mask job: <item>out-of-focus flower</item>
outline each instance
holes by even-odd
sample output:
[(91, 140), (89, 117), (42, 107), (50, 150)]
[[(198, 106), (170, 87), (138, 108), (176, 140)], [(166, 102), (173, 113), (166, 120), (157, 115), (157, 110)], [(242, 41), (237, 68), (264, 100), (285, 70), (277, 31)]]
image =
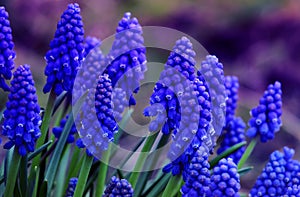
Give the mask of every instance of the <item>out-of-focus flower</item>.
[(20, 65), (16, 70), (13, 75), (13, 79), (11, 83), (10, 93), (8, 97), (8, 101), (6, 104), (6, 109), (3, 114), (4, 122), (2, 128), (3, 128), (2, 133), (10, 139), (4, 146), (5, 149), (10, 149), (13, 145), (17, 148), (20, 155), (24, 156), (28, 152), (33, 152), (36, 140), (41, 136), (39, 125), (41, 124), (40, 109), (37, 98), (36, 91), (33, 80), (29, 65)]
[(12, 31), (10, 25), (9, 19), (8, 18), (9, 16), (5, 9), (5, 7), (1, 6), (0, 9), (0, 88), (1, 88), (5, 91), (9, 91), (10, 89), (8, 85), (6, 84), (5, 80), (10, 80), (12, 76), (12, 71), (14, 68), (14, 59), (16, 56), (14, 49), (13, 51), (14, 45), (12, 37)]
[(140, 81), (144, 78), (144, 73), (147, 69), (146, 64), (146, 49), (144, 45), (144, 39), (142, 36), (142, 29), (137, 19), (138, 18), (131, 18), (131, 13), (127, 12), (119, 22), (119, 24), (116, 30), (115, 40), (114, 41), (111, 49), (107, 57), (108, 65), (105, 71), (105, 74), (108, 74), (112, 82), (112, 87), (119, 87), (123, 89), (126, 93), (126, 97), (129, 101), (129, 105), (135, 105), (135, 100), (132, 94), (137, 93), (139, 89), (139, 85)]
[(70, 179), (69, 182), (65, 197), (73, 197), (75, 190), (77, 184), (78, 178), (74, 177)]
[[(242, 118), (238, 117), (232, 117), (231, 119), (224, 128), (223, 140), (220, 145), (219, 149), (217, 151), (218, 154), (223, 153), (221, 152), (225, 151), (236, 144), (245, 141), (245, 128), (246, 126)], [(228, 157), (232, 158), (235, 163), (237, 164), (245, 151), (246, 147), (244, 146), (242, 147), (233, 153), (228, 156)]]
[[(60, 125), (58, 127), (54, 127), (52, 131), (54, 135), (57, 139), (59, 139), (63, 131), (65, 125), (68, 119), (68, 116), (65, 117), (67, 118), (65, 118), (60, 121)], [(74, 126), (72, 126), (69, 134), (67, 139), (67, 143), (73, 143), (75, 141), (75, 137), (74, 136), (77, 132), (77, 130), (75, 124), (72, 125)]]
[(121, 180), (114, 176), (111, 179), (104, 192), (103, 197), (121, 197), (119, 196), (126, 197), (132, 197), (133, 195), (133, 189), (130, 183), (125, 179), (121, 179)]
[[(211, 193), (210, 188), (210, 165), (208, 161), (208, 154), (204, 151), (206, 150), (198, 150), (194, 155), (189, 166), (186, 171), (186, 177), (185, 184), (182, 186), (181, 191), (183, 195), (183, 197), (191, 197), (206, 196), (210, 196)], [(203, 148), (202, 146), (200, 149)]]
[(222, 159), (221, 159), (216, 167), (214, 167), (212, 176), (211, 177), (211, 183), (210, 187), (212, 192), (211, 196), (216, 197), (224, 196), (225, 197), (238, 197), (240, 196), (238, 192), (241, 186), (240, 185), (240, 177), (237, 171), (237, 166), (230, 157), (226, 159), (224, 158)]
[(89, 52), (97, 47), (99, 47), (101, 45), (101, 41), (97, 38), (95, 37), (87, 36), (84, 41), (84, 57), (87, 57), (89, 54)]
[(84, 39), (84, 32), (82, 19), (80, 15), (80, 9), (78, 3), (70, 4), (69, 3), (68, 7), (61, 16), (61, 20), (58, 22), (56, 31), (53, 39), (50, 44), (50, 49), (47, 53), (45, 57), (47, 64), (45, 70), (45, 74), (48, 78), (43, 90), (45, 94), (53, 88), (56, 95), (60, 95), (64, 91), (71, 92), (72, 90), (75, 77), (76, 77), (77, 71), (84, 57), (84, 47), (83, 43)]
[(250, 127), (247, 132), (247, 137), (253, 138), (259, 135), (261, 142), (266, 142), (273, 139), (275, 133), (279, 131), (280, 127), (282, 124), (280, 119), (282, 112), (282, 101), (281, 97), (282, 93), (281, 86), (280, 82), (275, 81), (274, 85), (270, 84), (265, 92), (263, 96), (260, 100), (259, 105), (255, 108), (251, 110), (251, 114), (252, 118), (249, 120), (248, 124)]
[(227, 97), (226, 104), (226, 124), (224, 125), (227, 125), (234, 116), (236, 108), (237, 108), (238, 94), (239, 85), (238, 78), (235, 76), (226, 76), (225, 79), (225, 85)]
[[(271, 154), (268, 162), (263, 170), (261, 174), (256, 181), (255, 185), (253, 187), (250, 192), (250, 196), (281, 196), (285, 194), (292, 179), (292, 175), (299, 173), (299, 165), (298, 167), (298, 172), (290, 172), (290, 170), (294, 171), (297, 167), (292, 165), (292, 158), (294, 154), (294, 150), (284, 147), (284, 154), (279, 151), (275, 151)], [(294, 183), (289, 186), (293, 187)]]

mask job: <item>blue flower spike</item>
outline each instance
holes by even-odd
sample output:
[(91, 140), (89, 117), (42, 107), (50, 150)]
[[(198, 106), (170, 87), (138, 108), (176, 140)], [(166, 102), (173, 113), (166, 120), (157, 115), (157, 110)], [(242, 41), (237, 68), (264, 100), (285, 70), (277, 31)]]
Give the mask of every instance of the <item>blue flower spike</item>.
[(69, 182), (65, 197), (73, 197), (74, 195), (75, 190), (78, 180), (78, 178), (74, 177), (70, 179)]
[(50, 44), (50, 50), (46, 54), (45, 58), (46, 62), (45, 75), (47, 76), (47, 80), (43, 90), (45, 94), (49, 92), (52, 88), (56, 95), (60, 95), (64, 91), (71, 92), (73, 87), (75, 77), (84, 57), (84, 32), (82, 18), (80, 15), (80, 9), (79, 4), (75, 3), (73, 4), (69, 4), (67, 8), (62, 15), (60, 20), (57, 25), (57, 29), (55, 33), (54, 38)]
[[(237, 117), (232, 117), (231, 119), (224, 128), (223, 135), (223, 140), (220, 145), (219, 149), (217, 151), (218, 154), (220, 154), (236, 144), (237, 144), (246, 140), (245, 135), (245, 131), (246, 125), (242, 119), (243, 118)], [(245, 151), (246, 147), (244, 146), (242, 147), (230, 155), (229, 154), (229, 158), (230, 156), (237, 165), (238, 163)]]
[(181, 191), (183, 197), (192, 197), (205, 196), (209, 196), (211, 195), (210, 184), (210, 165), (208, 161), (208, 154), (204, 151), (206, 150), (200, 150), (204, 147), (200, 147), (199, 149), (194, 155), (186, 171), (185, 172), (186, 176), (185, 184), (182, 186)]
[(235, 76), (226, 76), (225, 79), (225, 85), (227, 97), (226, 104), (226, 124), (224, 125), (227, 125), (234, 116), (236, 108), (237, 108), (238, 94), (239, 85), (238, 78)]
[[(299, 168), (300, 166), (298, 161), (292, 160), (292, 158), (294, 155), (294, 150), (284, 147), (283, 153), (279, 151), (275, 151), (271, 154), (268, 162), (260, 175), (257, 179), (255, 184), (250, 191), (250, 196), (254, 197), (255, 196), (285, 196), (290, 193), (295, 193), (298, 186), (299, 186), (300, 172)], [(291, 194), (287, 196), (292, 196)]]
[(259, 135), (261, 142), (266, 142), (275, 138), (275, 133), (279, 131), (282, 124), (281, 120), (282, 110), (282, 100), (281, 95), (282, 97), (281, 83), (277, 81), (273, 84), (270, 84), (267, 89), (264, 93), (263, 97), (261, 98), (258, 106), (251, 110), (251, 114), (252, 118), (249, 120), (248, 124), (250, 128), (248, 129), (247, 134), (248, 137), (253, 138)]
[(113, 43), (112, 47), (107, 57), (108, 64), (106, 69), (104, 73), (109, 75), (112, 82), (112, 86), (114, 87), (122, 88), (126, 93), (126, 98), (129, 102), (129, 105), (135, 105), (136, 102), (133, 96), (133, 93), (137, 93), (139, 89), (140, 80), (144, 79), (144, 74), (147, 70), (146, 63), (146, 49), (144, 45), (144, 39), (142, 35), (143, 31), (141, 26), (136, 18), (131, 18), (131, 13), (127, 12), (119, 22), (116, 32), (115, 39)]
[(2, 134), (8, 137), (9, 140), (4, 146), (5, 149), (9, 149), (14, 146), (18, 149), (18, 153), (22, 156), (24, 156), (29, 152), (33, 152), (36, 140), (41, 136), (39, 125), (41, 125), (40, 109), (32, 76), (29, 65), (21, 65), (15, 70), (11, 84), (10, 93), (6, 105), (6, 109), (3, 114), (4, 122), (2, 128)]
[(120, 179), (114, 176), (113, 176), (110, 181), (106, 188), (102, 197), (132, 197), (134, 192), (132, 187), (130, 183), (125, 179)]
[[(68, 119), (68, 116), (65, 117), (67, 118), (65, 118), (60, 121), (60, 125), (58, 127), (54, 127), (52, 131), (55, 137), (55, 138), (59, 139), (63, 131), (65, 125)], [(73, 126), (71, 128), (69, 135), (67, 139), (67, 143), (73, 143), (75, 140), (75, 136), (74, 136), (77, 132), (77, 130), (75, 124), (73, 124)]]
[(14, 49), (13, 51), (14, 45), (12, 37), (12, 30), (10, 26), (9, 17), (8, 13), (6, 12), (5, 7), (1, 6), (0, 7), (0, 58), (0, 88), (1, 88), (5, 91), (9, 91), (10, 89), (8, 85), (6, 84), (5, 80), (10, 80), (12, 76), (12, 71), (14, 68), (14, 60), (16, 56)]
[(216, 167), (214, 167), (212, 176), (211, 177), (211, 187), (210, 187), (212, 192), (210, 196), (217, 197), (223, 196), (224, 197), (238, 197), (240, 196), (238, 192), (239, 191), (241, 186), (240, 183), (240, 178), (237, 170), (237, 166), (233, 161), (231, 158), (225, 158), (221, 159)]

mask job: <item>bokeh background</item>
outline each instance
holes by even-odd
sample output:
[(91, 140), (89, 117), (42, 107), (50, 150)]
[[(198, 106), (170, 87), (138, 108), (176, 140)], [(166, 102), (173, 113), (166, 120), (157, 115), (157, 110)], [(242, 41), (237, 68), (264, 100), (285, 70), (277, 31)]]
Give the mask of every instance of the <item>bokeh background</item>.
[[(126, 11), (131, 11), (132, 15), (138, 18), (141, 25), (153, 25), (169, 27), (179, 30), (195, 38), (212, 54), (216, 55), (224, 65), (225, 75), (238, 75), (240, 83), (238, 115), (242, 116), (245, 122), (249, 117), (249, 109), (257, 105), (259, 99), (267, 85), (277, 80), (282, 83), (284, 109), (282, 130), (276, 135), (275, 140), (266, 144), (258, 144), (249, 163), (255, 166), (253, 172), (243, 177), (242, 185), (246, 191), (253, 185), (255, 178), (260, 172), (270, 153), (285, 146), (296, 148), (296, 157), (300, 160), (300, 100), (300, 1), (296, 0), (230, 0), (224, 1), (188, 0), (184, 1), (172, 0), (77, 0), (81, 7), (85, 30), (85, 35), (95, 36), (102, 39), (113, 34), (119, 20)], [(68, 4), (75, 1), (55, 0), (1, 0), (0, 4), (5, 6), (10, 15), (10, 19), (12, 28), (17, 56), (15, 65), (26, 64), (31, 64), (39, 95), (40, 106), (45, 106), (46, 98), (41, 92), (45, 79), (43, 74), (45, 66), (44, 56), (55, 31), (57, 22)], [(5, 104), (7, 94), (1, 91), (0, 102), (1, 110)], [(5, 153), (1, 147), (0, 152)]]

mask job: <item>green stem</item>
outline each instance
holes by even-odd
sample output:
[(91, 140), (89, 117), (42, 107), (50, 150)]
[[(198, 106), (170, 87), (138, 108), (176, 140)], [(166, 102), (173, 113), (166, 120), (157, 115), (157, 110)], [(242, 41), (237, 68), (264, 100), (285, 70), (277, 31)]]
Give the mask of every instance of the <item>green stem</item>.
[(142, 149), (142, 151), (139, 156), (133, 171), (129, 179), (129, 181), (131, 184), (134, 189), (137, 183), (138, 178), (145, 162), (149, 154), (148, 153), (151, 149), (157, 137), (159, 132), (156, 132), (156, 133), (148, 137)]
[(81, 168), (81, 169), (78, 180), (75, 190), (74, 195), (74, 197), (82, 197), (83, 195), (84, 190), (87, 180), (92, 164), (94, 157), (92, 156), (87, 156), (85, 153), (85, 156), (83, 164)]
[(39, 170), (37, 166), (34, 166), (35, 178), (35, 182), (33, 191), (32, 196), (32, 197), (36, 197), (37, 195), (38, 186), (39, 174), (38, 172)]
[(250, 156), (254, 149), (257, 143), (257, 140), (254, 138), (253, 138), (248, 146), (245, 151), (245, 152), (240, 160), (238, 164), (238, 169), (241, 169)]
[(12, 197), (14, 192), (14, 189), (16, 185), (17, 177), (19, 170), (20, 163), (21, 159), (21, 157), (18, 152), (18, 150), (15, 146), (14, 149), (12, 160), (9, 167), (9, 170), (7, 178), (7, 182), (5, 190), (4, 197)]
[(178, 186), (178, 184), (181, 184), (182, 178), (181, 180), (181, 176), (175, 175), (177, 176), (172, 176), (169, 180), (167, 185), (162, 195), (162, 197), (171, 197), (176, 196), (177, 192), (177, 191), (173, 189), (176, 189)]
[(20, 169), (20, 183), (21, 193), (24, 195), (22, 196), (26, 196), (27, 192), (27, 166), (28, 162), (27, 155), (21, 158)]
[(108, 169), (108, 165), (110, 157), (111, 149), (111, 145), (109, 145), (108, 150), (103, 153), (99, 169), (97, 184), (96, 191), (96, 196), (102, 196), (104, 191), (105, 186), (105, 182)]

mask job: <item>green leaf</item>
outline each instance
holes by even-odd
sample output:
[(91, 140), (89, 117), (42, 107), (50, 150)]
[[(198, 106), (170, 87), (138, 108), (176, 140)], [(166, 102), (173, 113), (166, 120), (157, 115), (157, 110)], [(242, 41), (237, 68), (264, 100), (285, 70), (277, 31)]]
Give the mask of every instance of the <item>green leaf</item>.
[(66, 179), (66, 174), (68, 166), (68, 162), (70, 153), (70, 145), (68, 145), (68, 148), (64, 150), (63, 156), (60, 162), (58, 172), (56, 179), (57, 185), (55, 188), (55, 196), (64, 196), (64, 183), (70, 181)]
[(247, 147), (238, 164), (238, 169), (241, 169), (248, 159), (253, 151), (257, 143), (257, 140), (254, 138), (253, 138), (250, 143)]
[(73, 114), (72, 113), (70, 114), (59, 139), (56, 147), (53, 153), (53, 155), (49, 163), (49, 165), (45, 176), (45, 180), (49, 181), (48, 182), (48, 192), (47, 196), (49, 196), (51, 191), (49, 188), (52, 188), (53, 182), (56, 175), (57, 170), (60, 159), (67, 140), (69, 134), (72, 126), (74, 122), (74, 118), (73, 115), (75, 116), (77, 116), (78, 113), (86, 96), (88, 93), (88, 91), (86, 91), (84, 95), (80, 97), (78, 101), (75, 105), (73, 109)]
[(172, 176), (169, 180), (167, 185), (162, 195), (162, 197), (172, 197), (176, 196), (177, 192), (179, 191), (178, 188), (178, 186), (180, 190), (180, 186), (182, 182), (182, 180), (181, 175), (175, 175), (177, 176)]
[(14, 150), (11, 162), (10, 161), (9, 169), (7, 177), (6, 187), (5, 190), (4, 197), (12, 197), (14, 193), (14, 189), (16, 185), (17, 181), (17, 175), (18, 175), (21, 158), (21, 157), (18, 152), (18, 149), (16, 148), (14, 148)]
[(246, 174), (251, 171), (254, 167), (252, 166), (247, 166), (249, 167), (245, 167), (238, 170), (238, 172), (240, 175), (241, 176), (245, 175)]
[(82, 166), (81, 169), (78, 180), (75, 190), (74, 195), (74, 197), (82, 197), (83, 195), (84, 190), (85, 186), (86, 183), (88, 178), (89, 172), (91, 168), (94, 157), (93, 156), (89, 156), (85, 154), (85, 158)]
[(244, 142), (241, 142), (237, 144), (236, 144), (230, 148), (226, 150), (217, 156), (212, 160), (210, 162), (210, 167), (211, 169), (218, 164), (219, 161), (224, 158), (228, 157), (228, 156), (236, 151), (243, 146), (246, 145), (246, 141), (242, 141)]
[(168, 182), (172, 175), (170, 174), (165, 174), (160, 180), (156, 182), (148, 189), (142, 194), (142, 197), (155, 197), (159, 196), (160, 193), (164, 190), (167, 185)]
[(129, 181), (134, 189), (137, 183), (140, 172), (143, 168), (143, 166), (146, 160), (149, 155), (149, 153), (148, 153), (151, 149), (157, 137), (159, 132), (155, 132), (157, 133), (151, 135), (147, 138), (145, 143), (139, 156), (133, 171), (129, 179)]
[[(32, 184), (34, 185), (29, 185), (29, 188), (33, 187), (33, 191), (31, 196), (34, 197), (38, 196), (37, 195), (38, 187), (39, 174), (38, 172), (39, 170), (37, 166), (34, 167), (33, 175), (35, 178), (34, 180), (36, 181)], [(30, 196), (29, 189), (26, 191), (28, 192), (27, 196)]]
[(23, 197), (26, 197), (27, 193), (27, 186), (28, 188), (27, 181), (27, 168), (28, 162), (27, 155), (21, 158), (20, 169), (20, 177), (19, 175), (20, 181), (20, 185), (21, 193)]
[(41, 186), (40, 192), (39, 193), (39, 197), (46, 197), (48, 192), (48, 190), (50, 190), (49, 194), (51, 192), (51, 188), (48, 187), (48, 181), (46, 180), (44, 180)]
[(66, 98), (67, 92), (65, 91), (59, 95), (56, 99), (54, 105), (52, 115), (54, 114), (62, 103), (65, 98)]
[(32, 160), (33, 158), (43, 151), (47, 149), (47, 148), (53, 141), (51, 140), (49, 141), (48, 142), (44, 144), (33, 152), (29, 154), (28, 155), (28, 161)]

